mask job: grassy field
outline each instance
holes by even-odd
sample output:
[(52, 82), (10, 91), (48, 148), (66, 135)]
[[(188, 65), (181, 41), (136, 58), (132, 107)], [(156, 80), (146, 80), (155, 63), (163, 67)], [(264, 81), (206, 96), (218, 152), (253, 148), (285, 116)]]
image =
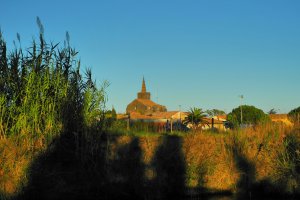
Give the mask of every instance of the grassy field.
[(57, 137), (47, 147), (35, 152), (30, 152), (26, 149), (26, 145), (18, 143), (12, 138), (0, 140), (0, 157), (1, 161), (0, 172), (0, 189), (2, 198), (49, 199), (72, 198), (95, 198), (100, 197), (109, 198), (129, 198), (134, 197), (152, 199), (156, 199), (168, 197), (179, 197), (189, 195), (228, 193), (257, 196), (280, 196), (299, 195), (300, 187), (299, 177), (300, 157), (299, 149), (300, 143), (300, 130), (276, 126), (269, 126), (218, 133), (205, 132), (201, 133), (182, 133), (170, 134), (134, 133), (104, 133), (92, 135), (92, 140), (82, 139), (80, 151), (76, 150), (76, 141), (74, 137), (68, 134)]

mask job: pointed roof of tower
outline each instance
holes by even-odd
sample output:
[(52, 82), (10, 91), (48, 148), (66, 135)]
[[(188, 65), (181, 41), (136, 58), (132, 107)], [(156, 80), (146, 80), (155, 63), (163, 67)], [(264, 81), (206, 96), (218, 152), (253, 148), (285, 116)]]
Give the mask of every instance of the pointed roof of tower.
[(143, 76), (142, 88), (141, 92), (144, 92), (142, 93), (146, 92), (146, 87), (144, 78)]

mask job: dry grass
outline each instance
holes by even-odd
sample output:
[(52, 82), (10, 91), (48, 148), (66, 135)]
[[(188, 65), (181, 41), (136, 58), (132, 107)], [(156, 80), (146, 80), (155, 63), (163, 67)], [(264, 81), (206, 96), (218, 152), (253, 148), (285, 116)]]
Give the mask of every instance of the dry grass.
[(26, 170), (29, 165), (30, 157), (27, 153), (27, 149), (23, 146), (17, 145), (15, 141), (7, 139), (2, 139), (0, 142), (0, 194), (6, 196), (10, 196), (20, 189), (20, 187), (26, 183)]
[[(276, 167), (274, 163), (277, 160), (278, 154), (283, 148), (283, 141), (286, 136), (292, 129), (280, 126), (266, 125), (267, 126), (251, 128), (218, 134), (208, 132), (200, 133), (192, 133), (182, 136), (182, 152), (184, 156), (186, 171), (186, 187), (202, 187), (214, 191), (225, 191), (229, 190), (234, 191), (238, 191), (238, 181), (245, 172), (237, 166), (236, 156), (233, 151), (238, 151), (240, 155), (244, 157), (249, 163), (253, 164), (254, 174), (253, 181), (258, 182), (267, 179), (273, 179), (276, 172)], [(161, 136), (147, 137), (149, 136), (140, 136), (139, 143), (142, 153), (142, 162), (146, 166), (145, 173), (149, 180), (155, 176), (151, 162), (155, 156), (156, 150), (162, 143)], [(120, 136), (114, 146), (111, 150), (114, 151), (126, 144), (130, 143), (132, 136)], [(171, 155), (164, 155), (166, 158)]]
[[(291, 180), (286, 180), (286, 176), (289, 171), (282, 168), (278, 163), (279, 158), (286, 150), (285, 142), (287, 137), (292, 134), (291, 129), (285, 127), (268, 125), (268, 126), (252, 128), (217, 134), (208, 132), (198, 133), (188, 133), (183, 136), (169, 136), (165, 135), (145, 136), (115, 135), (109, 136), (105, 143), (101, 144), (105, 149), (106, 153), (106, 158), (105, 169), (109, 175), (109, 182), (116, 182), (124, 181), (128, 179), (126, 170), (130, 170), (135, 175), (134, 163), (140, 163), (138, 171), (145, 175), (138, 175), (145, 179), (145, 184), (149, 184), (160, 176), (164, 177), (166, 175), (157, 173), (157, 163), (170, 160), (174, 163), (159, 163), (163, 166), (169, 166), (173, 169), (181, 166), (183, 161), (185, 182), (184, 184), (186, 188), (203, 188), (207, 191), (227, 191), (238, 192), (240, 188), (245, 186), (242, 182), (246, 178), (248, 185), (262, 182), (268, 179), (276, 188), (284, 178), (287, 183)], [(0, 139), (0, 157), (1, 161), (0, 170), (0, 189), (1, 193), (7, 196), (16, 192), (26, 183), (26, 170), (34, 156), (28, 154), (27, 146), (8, 139)], [(179, 156), (172, 153), (179, 148), (182, 153), (183, 159), (174, 162), (174, 157)], [(292, 186), (294, 189), (299, 187), (296, 173)], [(173, 147), (172, 142), (176, 140), (178, 144)], [(296, 137), (300, 142), (299, 133)], [(124, 167), (122, 163), (128, 165)], [(164, 171), (160, 173), (169, 173)]]

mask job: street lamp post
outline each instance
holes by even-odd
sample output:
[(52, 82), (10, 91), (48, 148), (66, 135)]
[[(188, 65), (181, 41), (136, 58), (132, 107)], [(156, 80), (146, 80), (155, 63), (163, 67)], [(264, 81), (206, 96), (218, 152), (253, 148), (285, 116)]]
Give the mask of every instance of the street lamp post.
[(181, 122), (182, 124), (181, 117), (181, 105), (179, 105), (179, 128), (181, 132)]
[(241, 125), (243, 120), (243, 116), (242, 103), (242, 99), (245, 97), (243, 95), (239, 95), (240, 99), (241, 99), (241, 103), (240, 107), (241, 111), (241, 117), (240, 115), (241, 119)]

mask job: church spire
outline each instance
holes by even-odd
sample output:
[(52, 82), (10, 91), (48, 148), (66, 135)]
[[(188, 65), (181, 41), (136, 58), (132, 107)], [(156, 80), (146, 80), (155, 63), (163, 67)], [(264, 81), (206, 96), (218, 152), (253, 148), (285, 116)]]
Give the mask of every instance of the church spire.
[(141, 92), (144, 93), (146, 92), (146, 87), (144, 78), (143, 76), (142, 88)]
[(143, 76), (142, 87), (141, 92), (138, 93), (138, 99), (146, 99), (150, 100), (150, 96), (151, 96), (149, 92), (146, 91), (146, 86), (144, 77)]

